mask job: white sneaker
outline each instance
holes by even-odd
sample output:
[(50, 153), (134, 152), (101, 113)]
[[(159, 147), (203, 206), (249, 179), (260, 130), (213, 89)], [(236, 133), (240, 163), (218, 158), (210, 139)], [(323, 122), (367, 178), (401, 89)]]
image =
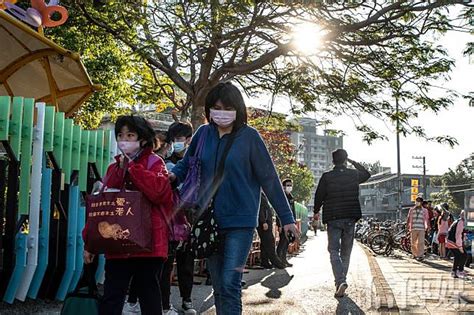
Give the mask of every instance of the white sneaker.
[(456, 274), (459, 278), (466, 278), (467, 274), (463, 271), (457, 271)]
[(123, 315), (141, 314), (140, 306), (138, 302), (136, 303), (130, 303), (126, 302), (123, 309)]
[(175, 306), (170, 306), (172, 307), (168, 310), (164, 310), (163, 313), (165, 315), (177, 315), (179, 314), (177, 310), (173, 307)]

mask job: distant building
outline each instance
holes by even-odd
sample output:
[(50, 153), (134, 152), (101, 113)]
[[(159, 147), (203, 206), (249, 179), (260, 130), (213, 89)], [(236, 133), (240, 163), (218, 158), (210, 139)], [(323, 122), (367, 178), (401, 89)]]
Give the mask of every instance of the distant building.
[[(168, 130), (168, 128), (174, 121), (173, 117), (168, 111), (162, 112), (156, 112), (155, 107), (150, 107), (143, 110), (136, 114), (144, 117), (149, 121), (152, 127), (155, 131), (162, 130)], [(102, 121), (100, 127), (103, 129), (109, 129), (113, 130), (115, 123), (111, 121), (111, 116), (105, 116)]]
[[(322, 136), (317, 133), (317, 120), (310, 118), (301, 118), (297, 120), (302, 129), (300, 132), (291, 132), (291, 140), (297, 149), (297, 158), (299, 163), (303, 163), (312, 171), (315, 178), (315, 189), (323, 173), (331, 169), (332, 167), (332, 152), (339, 148), (343, 148), (343, 137), (337, 137), (328, 135), (326, 131)], [(313, 190), (311, 199), (308, 204), (308, 209), (312, 211), (314, 200), (314, 192)]]
[[(360, 199), (362, 210), (363, 217), (376, 217), (380, 219), (397, 219), (398, 201), (398, 180), (397, 175), (390, 172), (384, 172), (372, 176), (367, 182), (360, 185)], [(418, 174), (402, 174), (402, 209), (401, 218), (404, 219), (406, 217), (408, 210), (414, 203), (411, 199), (412, 192), (411, 185), (413, 179), (418, 180), (419, 183), (422, 183), (422, 175)], [(439, 192), (440, 188), (431, 186), (431, 179), (436, 176), (426, 175), (427, 189), (427, 197), (432, 193)], [(420, 192), (422, 191), (420, 186)]]

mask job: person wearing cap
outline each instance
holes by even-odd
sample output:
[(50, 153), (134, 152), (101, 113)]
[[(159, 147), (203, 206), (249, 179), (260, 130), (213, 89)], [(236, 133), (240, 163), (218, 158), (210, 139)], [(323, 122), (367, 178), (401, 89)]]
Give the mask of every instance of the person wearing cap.
[[(362, 217), (361, 208), (359, 200), (359, 185), (369, 179), (371, 175), (362, 165), (348, 158), (347, 152), (341, 148), (332, 153), (334, 168), (330, 171), (324, 173), (321, 178), (315, 193), (314, 216), (316, 220), (322, 206), (322, 215), (323, 223), (327, 224), (328, 246), (332, 268), (335, 279), (336, 290), (335, 297), (343, 297), (348, 285), (346, 280), (354, 238), (355, 230), (355, 223)], [(351, 163), (356, 169), (351, 169), (347, 167), (347, 162)]]
[(411, 247), (412, 253), (414, 258), (420, 261), (423, 260), (424, 250), (425, 232), (429, 230), (429, 214), (427, 209), (422, 206), (423, 202), (423, 197), (418, 197), (415, 202), (415, 206), (410, 209), (408, 214), (407, 221), (407, 227), (411, 234)]

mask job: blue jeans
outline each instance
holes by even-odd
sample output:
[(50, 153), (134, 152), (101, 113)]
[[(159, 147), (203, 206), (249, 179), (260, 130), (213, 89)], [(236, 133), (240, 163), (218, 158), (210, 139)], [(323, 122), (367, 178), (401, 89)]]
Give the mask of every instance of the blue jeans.
[(214, 297), (217, 315), (225, 314), (227, 315), (242, 314), (241, 285), (243, 270), (252, 244), (254, 228), (238, 228), (234, 229), (224, 229), (219, 231), (220, 244), (220, 251), (208, 258), (208, 265), (211, 276), (214, 293)]
[(333, 272), (335, 279), (335, 284), (337, 288), (341, 283), (346, 282), (346, 278), (349, 266), (354, 237), (355, 227), (355, 219), (339, 219), (337, 220), (332, 220), (327, 223), (328, 249)]

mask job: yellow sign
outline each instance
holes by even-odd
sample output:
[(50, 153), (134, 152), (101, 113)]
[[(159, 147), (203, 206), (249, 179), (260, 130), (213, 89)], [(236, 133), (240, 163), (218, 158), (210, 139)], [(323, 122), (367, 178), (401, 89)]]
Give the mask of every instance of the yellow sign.
[(418, 196), (417, 194), (413, 195), (412, 193), (411, 197), (411, 201), (414, 202), (415, 202)]
[(419, 180), (417, 179), (412, 179), (411, 182), (411, 186), (418, 186), (419, 184)]
[(418, 187), (411, 187), (411, 194), (414, 195), (418, 194), (419, 192)]

